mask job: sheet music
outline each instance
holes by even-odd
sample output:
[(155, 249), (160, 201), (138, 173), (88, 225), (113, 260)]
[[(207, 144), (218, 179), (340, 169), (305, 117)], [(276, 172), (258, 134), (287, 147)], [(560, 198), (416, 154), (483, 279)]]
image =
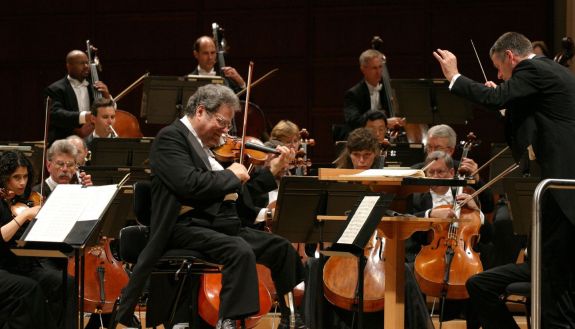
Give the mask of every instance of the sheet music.
[(356, 177), (425, 177), (424, 173), (418, 169), (368, 169), (356, 174), (350, 175), (340, 175), (343, 177), (347, 176)]
[(113, 197), (117, 189), (115, 185), (94, 186), (84, 187), (79, 184), (59, 184), (54, 190), (37, 215), (37, 220), (25, 239), (27, 241), (56, 242), (62, 242), (71, 231), (76, 222), (80, 221), (95, 220), (100, 218)]
[(339, 244), (352, 244), (356, 238), (359, 233), (361, 229), (364, 225), (370, 214), (380, 197), (378, 196), (364, 196), (351, 219), (344, 232), (337, 242)]

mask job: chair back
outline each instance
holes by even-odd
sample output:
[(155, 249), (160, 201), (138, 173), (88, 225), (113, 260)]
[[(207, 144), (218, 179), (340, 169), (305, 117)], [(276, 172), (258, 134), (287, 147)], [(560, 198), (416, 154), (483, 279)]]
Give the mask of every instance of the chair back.
[(150, 228), (148, 226), (138, 225), (130, 226), (121, 229), (119, 235), (119, 256), (121, 260), (128, 263), (135, 264), (141, 252), (145, 247), (148, 241)]
[(149, 226), (151, 222), (151, 204), (152, 200), (151, 193), (151, 181), (139, 181), (134, 183), (133, 205), (133, 209), (136, 216), (138, 222), (142, 225)]

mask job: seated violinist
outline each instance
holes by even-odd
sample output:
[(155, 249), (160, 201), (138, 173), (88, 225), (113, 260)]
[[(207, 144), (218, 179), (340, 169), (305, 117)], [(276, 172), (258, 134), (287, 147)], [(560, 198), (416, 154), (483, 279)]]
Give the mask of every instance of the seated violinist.
[(0, 244), (0, 322), (3, 328), (33, 329), (38, 328), (65, 328), (65, 311), (63, 307), (62, 272), (49, 268), (44, 268), (37, 258), (29, 257), (19, 257), (12, 253), (9, 248), (21, 236), (28, 224), (38, 213), (40, 206), (32, 203), (30, 207), (24, 204), (31, 198), (32, 191), (31, 186), (34, 179), (33, 167), (29, 161), (22, 153), (15, 151), (10, 151), (0, 155), (0, 187), (4, 193), (0, 203), (0, 229), (2, 240)]
[(358, 128), (351, 132), (349, 135), (344, 149), (334, 162), (337, 168), (358, 169), (379, 169), (383, 168), (384, 162), (384, 158), (381, 156), (380, 145), (375, 136), (370, 129), (364, 128)]
[(89, 150), (85, 140), (80, 137), (76, 135), (71, 135), (65, 139), (72, 144), (76, 148), (77, 152), (76, 163), (79, 167), (87, 165), (90, 160), (91, 156), (91, 152)]
[[(200, 251), (213, 261), (223, 265), (221, 294), (217, 328), (236, 328), (236, 322), (259, 311), (256, 261), (270, 268), (278, 296), (284, 296), (304, 279), (303, 266), (298, 255), (288, 240), (276, 235), (241, 226), (240, 212), (252, 220), (257, 215), (245, 210), (252, 196), (267, 192), (277, 187), (276, 178), (281, 175), (294, 156), (294, 151), (284, 146), (276, 147), (281, 154), (270, 161), (269, 165), (250, 174), (242, 164), (234, 163), (224, 169), (215, 159), (210, 149), (219, 145), (221, 136), (229, 131), (234, 112), (239, 110), (239, 100), (232, 90), (225, 86), (211, 84), (200, 87), (188, 102), (185, 116), (160, 131), (156, 137), (150, 153), (150, 162), (152, 173), (151, 235), (148, 244), (142, 252), (135, 267), (129, 283), (120, 299), (116, 320), (124, 324), (129, 323), (139, 297), (158, 258), (167, 249), (187, 249)], [(282, 316), (279, 328), (289, 328), (289, 310), (283, 298), (279, 298)], [(305, 328), (302, 319), (296, 314), (296, 328)], [(193, 209), (180, 214), (183, 205)]]
[(94, 131), (84, 139), (89, 149), (93, 146), (91, 145), (94, 138), (117, 138), (118, 136), (113, 127), (112, 127), (115, 122), (116, 111), (114, 102), (109, 99), (102, 98), (94, 101), (94, 102), (91, 106), (91, 115), (90, 120), (94, 127)]
[(68, 184), (79, 183), (88, 186), (92, 185), (91, 175), (78, 171), (77, 161), (77, 150), (74, 145), (65, 139), (54, 141), (47, 152), (47, 157), (46, 166), (50, 176), (44, 180), (42, 187), (41, 184), (34, 186), (33, 190), (39, 193), (42, 188), (42, 193), (45, 198), (48, 198), (51, 193), (56, 187), (59, 184)]

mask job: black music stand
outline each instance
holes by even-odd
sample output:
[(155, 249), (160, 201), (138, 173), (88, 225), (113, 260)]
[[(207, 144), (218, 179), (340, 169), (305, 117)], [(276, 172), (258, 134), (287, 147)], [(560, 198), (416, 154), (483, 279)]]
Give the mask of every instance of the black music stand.
[[(19, 256), (46, 257), (55, 258), (67, 258), (73, 254), (76, 260), (74, 271), (74, 285), (73, 294), (78, 300), (78, 312), (74, 315), (77, 317), (74, 322), (76, 328), (82, 328), (83, 315), (84, 285), (84, 248), (94, 244), (104, 222), (104, 216), (110, 206), (111, 202), (118, 193), (118, 185), (112, 194), (105, 194), (105, 204), (99, 213), (90, 212), (86, 219), (73, 217), (75, 223), (60, 242), (50, 238), (44, 238), (48, 231), (44, 228), (53, 217), (41, 218), (42, 212), (47, 209), (57, 209), (53, 201), (61, 200), (59, 194), (63, 189), (76, 188), (76, 195), (83, 195), (86, 201), (95, 195), (87, 193), (88, 189), (98, 187), (84, 187), (74, 184), (59, 184), (38, 214), (38, 218), (32, 220), (19, 240), (15, 241), (17, 245), (10, 248), (13, 253)], [(63, 270), (63, 296), (67, 296), (66, 289), (67, 271)], [(68, 303), (65, 298), (64, 303)], [(69, 214), (64, 211), (62, 213)], [(39, 232), (43, 234), (35, 234)]]
[(90, 166), (96, 166), (140, 167), (148, 167), (147, 163), (153, 138), (145, 137), (141, 138), (94, 138), (91, 145), (91, 155)]
[[(336, 242), (346, 228), (348, 221), (318, 221), (316, 216), (321, 215), (347, 216), (354, 213), (360, 199), (367, 195), (382, 195), (382, 193), (373, 193), (367, 185), (328, 181), (320, 181), (317, 177), (285, 176), (281, 180), (273, 223), (273, 232), (293, 242), (319, 243), (326, 242)], [(342, 245), (331, 247), (342, 252), (349, 252), (358, 257), (358, 273), (359, 284), (363, 287), (363, 271), (366, 261), (363, 251), (363, 247), (371, 236), (393, 196), (390, 194), (385, 196), (385, 203), (378, 206), (378, 211), (372, 212), (371, 220), (361, 236), (368, 239), (363, 243), (358, 240), (358, 244), (364, 244), (360, 247), (358, 246), (347, 248)], [(361, 287), (358, 291), (358, 320), (361, 328), (363, 316), (363, 291)]]
[(536, 186), (540, 183), (541, 179), (538, 177), (505, 177), (503, 180), (503, 187), (509, 201), (509, 208), (510, 214), (513, 224), (514, 231), (516, 234), (528, 236), (530, 234), (533, 214), (532, 210), (533, 196)]
[(391, 84), (395, 92), (398, 103), (401, 116), (405, 117), (409, 123), (416, 123), (435, 124), (439, 123), (450, 124), (464, 124), (472, 118), (471, 103), (464, 99), (449, 92), (449, 81), (442, 79), (392, 79)]
[(208, 84), (224, 84), (223, 78), (218, 76), (205, 76), (189, 75), (185, 77), (175, 76), (147, 76), (144, 81), (140, 115), (149, 124), (169, 124), (177, 118), (181, 117), (182, 111), (191, 95), (201, 86)]
[(310, 243), (335, 242), (345, 224), (343, 221), (317, 221), (317, 215), (337, 215), (341, 216), (348, 215), (354, 207), (358, 199), (367, 194), (373, 194), (368, 186), (360, 184), (352, 184), (336, 182), (320, 181), (316, 176), (284, 176), (281, 180), (272, 228), (273, 232), (293, 242)]
[(101, 232), (102, 236), (117, 238), (120, 230), (131, 222), (136, 223), (137, 219), (133, 210), (133, 183), (150, 179), (150, 169), (145, 167), (125, 167), (103, 166), (85, 166), (80, 169), (92, 176), (92, 181), (94, 185), (104, 185), (113, 184), (121, 180), (128, 173), (130, 173), (129, 179), (115, 197), (105, 215)]

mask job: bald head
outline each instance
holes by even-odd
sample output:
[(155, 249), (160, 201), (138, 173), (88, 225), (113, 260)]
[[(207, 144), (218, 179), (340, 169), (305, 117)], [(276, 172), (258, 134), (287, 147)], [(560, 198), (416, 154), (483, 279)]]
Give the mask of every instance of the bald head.
[(69, 76), (77, 80), (82, 81), (88, 77), (89, 73), (89, 64), (87, 55), (83, 51), (79, 50), (72, 50), (67, 54), (66, 59), (66, 66)]
[(208, 36), (203, 36), (198, 38), (194, 44), (194, 56), (198, 62), (198, 66), (209, 73), (215, 65), (216, 61), (216, 46), (213, 39)]

